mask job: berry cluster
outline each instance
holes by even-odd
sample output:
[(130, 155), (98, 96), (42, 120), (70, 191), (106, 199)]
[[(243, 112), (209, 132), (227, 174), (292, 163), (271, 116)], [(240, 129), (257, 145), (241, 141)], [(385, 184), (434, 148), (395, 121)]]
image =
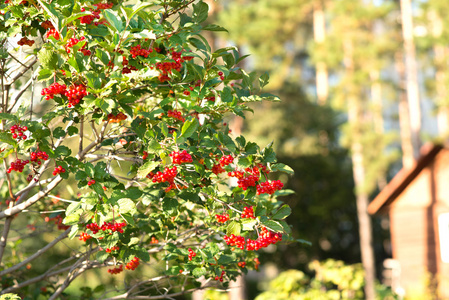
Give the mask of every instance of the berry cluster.
[(234, 159), (231, 155), (229, 155), (225, 156), (221, 157), (221, 158), (219, 162), (222, 167), (226, 166), (232, 163)]
[(183, 93), (184, 95), (189, 96), (190, 96), (190, 91), (189, 90), (185, 90)]
[(225, 172), (225, 171), (220, 164), (215, 164), (212, 168), (212, 172), (217, 175), (221, 173)]
[(99, 228), (103, 231), (111, 230), (113, 232), (117, 231), (121, 233), (123, 233), (123, 227), (127, 226), (125, 222), (119, 223), (114, 223), (106, 222)]
[(93, 179), (91, 180), (87, 183), (88, 185), (89, 186), (90, 186), (96, 183), (97, 182)]
[(246, 264), (246, 262), (238, 262), (238, 266), (242, 268), (245, 268)]
[(88, 223), (90, 224), (86, 224), (86, 229), (87, 229), (91, 230), (93, 234), (99, 233), (97, 232), (101, 229), (100, 228), (97, 223)]
[(21, 46), (26, 45), (31, 46), (36, 42), (33, 40), (31, 40), (26, 37), (22, 37), (18, 42), (18, 45)]
[(50, 31), (47, 31), (46, 35), (45, 35), (47, 39), (51, 36), (55, 39), (58, 40), (60, 39), (60, 35), (58, 31), (54, 28), (50, 29), (48, 30)]
[(48, 160), (49, 157), (47, 153), (39, 150), (40, 151), (35, 152), (31, 152), (30, 156), (30, 160), (31, 162), (35, 162), (39, 165), (41, 165), (41, 160), (45, 160), (44, 161)]
[(61, 85), (58, 83), (52, 83), (48, 88), (44, 88), (41, 92), (42, 97), (43, 96), (47, 96), (45, 98), (45, 100), (49, 100), (54, 98), (54, 95), (58, 94), (63, 95), (67, 93), (67, 89), (66, 85)]
[(128, 117), (122, 112), (119, 112), (117, 115), (113, 115), (112, 113), (107, 116), (109, 122), (112, 123), (119, 123), (119, 122), (124, 120)]
[(147, 151), (143, 151), (143, 154), (142, 159), (145, 160), (148, 158), (148, 152)]
[[(100, 16), (101, 10), (108, 9), (113, 7), (113, 3), (97, 3), (99, 4), (94, 4), (92, 5), (96, 6), (96, 10), (90, 10), (92, 14), (93, 15), (89, 15), (78, 18), (80, 19), (80, 23), (83, 24), (90, 25), (96, 19), (100, 19)], [(94, 25), (97, 26), (106, 22), (105, 20), (101, 22), (94, 22)], [(85, 8), (81, 8), (81, 12), (85, 12)]]
[(140, 259), (138, 257), (134, 257), (130, 262), (126, 264), (125, 269), (130, 270), (134, 270), (138, 267), (140, 263)]
[(113, 275), (115, 275), (121, 273), (123, 270), (123, 265), (119, 265), (121, 266), (113, 268), (107, 270), (107, 272)]
[(190, 247), (188, 250), (189, 252), (188, 259), (190, 262), (193, 258), (194, 256), (195, 258), (196, 254)]
[(225, 275), (225, 271), (224, 270), (221, 272), (221, 276), (220, 277), (218, 276), (215, 277), (215, 280), (218, 281), (223, 282), (223, 276)]
[[(67, 43), (65, 47), (66, 47), (66, 52), (69, 53), (72, 51), (68, 48), (71, 48), (72, 47), (81, 41), (85, 40), (85, 38), (84, 36), (79, 39), (75, 38), (70, 38)], [(91, 51), (86, 49), (85, 48), (87, 44), (86, 42), (79, 50), (80, 51), (85, 55), (83, 56), (87, 56), (91, 55)]]
[(61, 173), (65, 173), (67, 171), (61, 166), (56, 166), (52, 174), (54, 175), (52, 176), (55, 176)]
[(209, 97), (204, 98), (208, 101), (215, 102), (215, 96), (211, 96)]
[(259, 180), (259, 175), (254, 175), (251, 174), (244, 176), (237, 181), (238, 186), (242, 188), (243, 190), (247, 190), (249, 186), (250, 187), (255, 186), (257, 181)]
[(110, 248), (108, 248), (104, 251), (107, 253), (111, 253), (113, 251), (118, 251), (120, 248), (118, 246), (114, 246)]
[[(173, 69), (179, 72), (181, 71), (182, 63), (189, 60), (193, 59), (194, 58), (190, 56), (186, 56), (182, 57), (182, 51), (177, 52), (172, 50), (171, 55), (171, 56), (174, 61), (170, 62), (162, 62), (156, 63), (156, 67), (161, 73), (159, 76), (160, 83), (171, 79), (168, 76), (168, 74), (171, 74)], [(154, 49), (158, 52), (156, 48)]]
[(71, 86), (69, 90), (67, 91), (66, 91), (65, 95), (68, 99), (69, 102), (68, 107), (70, 108), (76, 105), (81, 101), (83, 97), (87, 96), (86, 87), (82, 84), (75, 85)]
[(17, 124), (16, 124), (12, 126), (11, 125), (10, 131), (12, 134), (12, 136), (13, 138), (18, 140), (18, 141), (27, 139), (27, 136), (23, 133), (28, 130), (28, 127), (26, 126), (21, 126)]
[(48, 222), (54, 220), (54, 224), (56, 224), (59, 230), (65, 230), (71, 227), (63, 224), (63, 219), (64, 219), (62, 215), (56, 215), (55, 217), (49, 218), (48, 216), (44, 218), (45, 222)]
[(158, 244), (159, 243), (158, 239), (157, 239), (153, 236), (152, 235), (150, 242), (150, 244)]
[(272, 194), (278, 190), (280, 190), (283, 188), (283, 184), (280, 180), (276, 180), (274, 181), (270, 181), (262, 182), (258, 185), (256, 186), (257, 190), (257, 195), (264, 194), (264, 193), (268, 194)]
[(177, 174), (177, 167), (175, 166), (171, 167), (173, 168), (166, 167), (164, 170), (164, 172), (159, 171), (155, 174), (151, 172), (147, 175), (147, 178), (151, 178), (154, 183), (159, 182), (159, 183), (163, 182), (167, 182), (172, 183)]
[(186, 121), (185, 120), (185, 119), (182, 115), (180, 111), (174, 110), (170, 110), (167, 112), (167, 116), (178, 120), (182, 122)]
[(255, 219), (253, 208), (253, 206), (249, 206), (251, 207), (244, 207), (244, 210), (242, 214), (241, 215), (242, 220), (244, 218), (248, 218)]
[(225, 214), (221, 215), (217, 214), (215, 216), (217, 220), (217, 222), (221, 223), (225, 223), (226, 222), (230, 219), (229, 214)]
[(223, 72), (219, 71), (218, 74), (219, 75), (221, 80), (223, 81), (224, 80), (224, 76)]
[(185, 150), (181, 151), (183, 152), (175, 151), (174, 151), (168, 155), (172, 158), (173, 164), (192, 163), (193, 161), (193, 160), (190, 154)]
[(257, 239), (255, 240), (248, 239), (247, 242), (246, 250), (250, 251), (254, 250), (258, 250), (262, 248), (264, 248), (270, 245), (271, 244), (275, 244), (280, 241), (282, 240), (282, 234), (280, 233), (274, 233), (270, 231), (265, 227), (263, 227)]
[(18, 159), (14, 162), (11, 162), (11, 166), (8, 168), (7, 173), (11, 173), (12, 171), (23, 172), (24, 166), (29, 163), (29, 160), (22, 160)]
[(41, 23), (41, 27), (43, 27), (45, 29), (54, 29), (54, 25), (50, 22), (52, 21), (46, 20), (48, 21), (45, 21)]
[(142, 56), (146, 58), (150, 55), (149, 54), (154, 50), (150, 49), (145, 49), (140, 47), (142, 46), (139, 44), (137, 46), (131, 47), (130, 52), (130, 53), (134, 59), (135, 58), (138, 56)]
[(235, 246), (243, 250), (245, 249), (248, 251), (258, 250), (266, 247), (272, 244), (276, 244), (277, 242), (282, 240), (282, 234), (269, 231), (266, 227), (261, 228), (261, 232), (256, 240), (248, 239), (246, 241), (246, 248), (245, 245), (245, 238), (242, 236), (236, 236), (232, 234), (228, 238), (225, 234), (224, 239), (228, 246)]
[(79, 240), (85, 242), (90, 239), (92, 238), (89, 234), (82, 232), (79, 237)]

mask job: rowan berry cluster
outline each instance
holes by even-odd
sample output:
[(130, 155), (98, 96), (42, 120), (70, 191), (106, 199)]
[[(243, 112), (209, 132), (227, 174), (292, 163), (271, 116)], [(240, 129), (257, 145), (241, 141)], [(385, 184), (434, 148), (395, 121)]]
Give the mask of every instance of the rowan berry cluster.
[(193, 161), (193, 160), (190, 154), (185, 150), (181, 151), (183, 152), (175, 151), (174, 151), (168, 155), (172, 158), (173, 164), (192, 163)]
[(18, 140), (18, 141), (27, 139), (27, 136), (23, 133), (28, 130), (28, 127), (26, 126), (21, 126), (17, 124), (16, 124), (12, 126), (11, 125), (10, 131), (12, 135), (13, 138)]
[(138, 257), (134, 257), (130, 262), (126, 264), (125, 269), (130, 270), (134, 270), (138, 267), (140, 263), (140, 259)]
[(66, 91), (65, 95), (68, 99), (69, 102), (68, 107), (70, 108), (76, 105), (81, 101), (83, 97), (87, 96), (86, 87), (82, 84), (75, 85), (71, 86), (69, 90), (67, 91)]
[(110, 248), (106, 248), (105, 252), (107, 253), (111, 253), (113, 251), (118, 251), (120, 248), (118, 246), (114, 246)]
[(41, 165), (41, 160), (45, 160), (44, 161), (48, 160), (49, 157), (47, 153), (39, 150), (40, 151), (35, 152), (31, 152), (30, 155), (30, 160), (31, 162), (35, 162), (39, 165)]
[(217, 222), (221, 223), (225, 223), (226, 222), (230, 219), (229, 214), (225, 214), (221, 215), (217, 214), (215, 216), (217, 220)]
[(103, 231), (111, 230), (113, 232), (117, 231), (121, 233), (123, 233), (123, 227), (127, 226), (125, 222), (119, 223), (114, 223), (106, 222), (99, 228)]
[(190, 261), (196, 256), (196, 254), (190, 247), (188, 250), (189, 253), (188, 258), (189, 262)]
[(177, 167), (175, 166), (171, 167), (173, 168), (166, 167), (163, 172), (159, 171), (155, 174), (151, 172), (147, 176), (147, 178), (151, 178), (154, 183), (159, 182), (159, 183), (163, 182), (167, 182), (172, 183), (177, 174)]
[(85, 242), (90, 239), (92, 239), (92, 235), (91, 237), (89, 234), (82, 232), (81, 233), (79, 237), (79, 240)]
[(231, 246), (235, 246), (243, 250), (245, 245), (245, 238), (242, 236), (237, 236), (233, 234), (232, 233), (229, 237), (226, 235), (225, 234), (224, 239), (227, 245)]
[(244, 210), (242, 214), (241, 215), (242, 220), (244, 218), (248, 218), (255, 219), (256, 217), (254, 215), (253, 206), (249, 206), (251, 207), (244, 207)]
[[(193, 59), (193, 57), (189, 56), (182, 57), (182, 51), (177, 52), (172, 50), (171, 54), (171, 58), (175, 61), (169, 62), (162, 62), (156, 63), (156, 69), (158, 69), (161, 73), (159, 76), (160, 83), (171, 79), (168, 76), (168, 74), (171, 74), (173, 69), (179, 72), (180, 72), (182, 67), (182, 63), (189, 60)], [(157, 52), (156, 48), (155, 49)]]
[(86, 224), (86, 229), (89, 229), (94, 234), (98, 233), (100, 229), (100, 228), (97, 223), (88, 223), (90, 224)]
[(182, 122), (186, 121), (185, 120), (185, 119), (182, 115), (180, 111), (174, 110), (170, 110), (167, 112), (167, 116), (178, 120)]
[(221, 157), (220, 161), (219, 162), (222, 167), (226, 166), (232, 163), (233, 163), (234, 158), (230, 155), (225, 156)]
[(224, 270), (221, 272), (221, 276), (220, 277), (218, 276), (215, 277), (215, 280), (218, 281), (223, 282), (223, 276), (225, 275), (225, 271)]
[(43, 27), (45, 29), (54, 29), (54, 25), (52, 24), (50, 20), (46, 20), (48, 21), (45, 21), (41, 23), (41, 27)]
[[(72, 47), (81, 41), (85, 40), (85, 38), (84, 36), (79, 39), (75, 38), (70, 38), (67, 43), (65, 47), (66, 47), (66, 52), (69, 53), (72, 51), (68, 48), (71, 48)], [(87, 56), (91, 55), (91, 51), (86, 49), (85, 48), (87, 44), (86, 42), (79, 50), (80, 51), (85, 55), (83, 56)]]
[(224, 76), (223, 72), (219, 71), (218, 74), (219, 75), (221, 80), (223, 81), (224, 80)]
[(62, 173), (64, 173), (67, 171), (61, 166), (56, 166), (52, 174), (54, 175), (52, 176), (55, 176)]
[(66, 85), (59, 85), (61, 84), (54, 82), (56, 83), (51, 84), (48, 88), (44, 88), (41, 92), (42, 97), (43, 96), (47, 96), (45, 98), (45, 100), (49, 100), (54, 98), (54, 95), (58, 94), (60, 95), (64, 95), (67, 93), (67, 89)]
[(63, 222), (63, 216), (61, 215), (56, 215), (56, 216), (51, 218), (49, 217), (45, 217), (45, 222), (53, 221), (54, 219), (54, 224), (57, 225), (58, 229), (61, 230), (65, 230), (69, 228), (70, 228), (70, 226), (64, 225)]
[(244, 176), (237, 181), (238, 186), (242, 188), (243, 190), (247, 190), (249, 186), (250, 187), (255, 186), (257, 181), (259, 180), (259, 175), (255, 175), (249, 174), (245, 176)]
[(29, 163), (29, 160), (22, 160), (18, 159), (14, 162), (11, 162), (11, 166), (8, 168), (7, 173), (11, 173), (12, 171), (23, 172), (24, 166)]
[(208, 101), (215, 102), (215, 96), (210, 96), (208, 97), (204, 98)]
[(115, 275), (121, 273), (123, 270), (123, 265), (120, 265), (120, 266), (113, 268), (107, 270), (107, 272), (113, 275)]
[(21, 46), (25, 45), (30, 46), (31, 46), (36, 42), (33, 40), (31, 40), (26, 37), (23, 37), (18, 41), (18, 45)]
[(257, 195), (264, 194), (264, 193), (268, 194), (272, 194), (278, 190), (280, 190), (283, 188), (283, 184), (280, 180), (276, 180), (274, 181), (270, 181), (262, 182), (258, 185), (256, 187), (257, 191)]
[(139, 44), (131, 48), (130, 51), (130, 53), (134, 59), (135, 58), (138, 56), (142, 56), (146, 58), (150, 55), (149, 54), (153, 51), (153, 49), (149, 49), (141, 48), (141, 45)]
[(54, 28), (50, 28), (52, 29), (49, 29), (49, 31), (47, 31), (46, 35), (45, 35), (47, 39), (51, 36), (53, 36), (54, 39), (58, 40), (60, 39), (60, 35), (58, 31)]
[(246, 262), (238, 262), (238, 266), (242, 268), (244, 268), (246, 266)]
[(119, 112), (117, 115), (113, 115), (112, 113), (107, 116), (109, 122), (112, 123), (119, 123), (119, 122), (124, 120), (128, 118), (127, 117), (123, 112)]
[(91, 180), (86, 184), (89, 186), (93, 185), (93, 183), (94, 185), (96, 181), (92, 179), (93, 180)]
[(221, 173), (225, 172), (225, 171), (220, 164), (215, 164), (212, 168), (212, 172), (217, 175)]
[[(80, 19), (80, 23), (83, 24), (90, 25), (96, 19), (100, 19), (100, 16), (101, 10), (108, 9), (113, 7), (113, 3), (97, 3), (99, 4), (94, 4), (92, 5), (96, 6), (96, 10), (90, 10), (92, 14), (93, 15), (89, 15), (78, 18)], [(103, 21), (99, 22), (94, 22), (94, 25), (97, 26), (106, 22), (104, 19)], [(81, 8), (81, 12), (85, 12), (86, 10), (85, 8)]]
[(158, 239), (157, 239), (153, 236), (152, 235), (150, 242), (150, 244), (158, 244), (159, 243)]
[(282, 240), (282, 234), (280, 233), (275, 233), (271, 231), (269, 231), (266, 227), (262, 227), (261, 232), (256, 240), (247, 239), (247, 243), (246, 250), (250, 251), (254, 250), (258, 250), (262, 248), (264, 248), (270, 245), (271, 244), (275, 244), (280, 241)]
[(148, 158), (148, 152), (147, 151), (143, 151), (143, 154), (142, 159), (145, 160)]

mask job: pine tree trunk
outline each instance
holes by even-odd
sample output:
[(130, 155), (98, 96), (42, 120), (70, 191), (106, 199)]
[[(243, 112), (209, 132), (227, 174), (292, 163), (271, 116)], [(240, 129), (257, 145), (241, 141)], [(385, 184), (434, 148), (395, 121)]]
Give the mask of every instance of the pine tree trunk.
[(404, 168), (411, 168), (414, 163), (414, 159), (412, 139), (412, 134), (410, 124), (410, 120), (408, 108), (407, 97), (405, 83), (405, 67), (403, 61), (403, 56), (401, 52), (397, 52), (395, 56), (395, 68), (399, 76), (399, 115), (400, 135), (402, 154), (402, 162)]
[(406, 80), (407, 96), (409, 109), (411, 134), (414, 158), (417, 159), (419, 155), (419, 151), (421, 144), (420, 134), (421, 128), (421, 112), (419, 96), (419, 91), (417, 73), (417, 66), (415, 48), (413, 36), (413, 21), (411, 0), (400, 0), (402, 23), (402, 31), (404, 42), (405, 58)]
[[(372, 229), (371, 220), (367, 210), (369, 202), (368, 192), (364, 189), (365, 181), (365, 172), (363, 152), (363, 146), (361, 143), (361, 135), (360, 126), (363, 120), (361, 104), (356, 91), (356, 87), (348, 87), (348, 117), (349, 123), (352, 129), (351, 134), (351, 156), (353, 167), (353, 174), (355, 187), (357, 211), (359, 226), (360, 243), (362, 263), (365, 273), (365, 300), (375, 300), (376, 296), (375, 289), (375, 263), (372, 236)], [(354, 76), (353, 49), (352, 41), (348, 40), (344, 42), (344, 62), (347, 76)]]
[[(317, 92), (318, 104), (323, 105), (326, 103), (328, 96), (329, 92), (328, 81), (328, 72), (326, 64), (321, 61), (316, 63), (316, 88)], [(314, 39), (316, 44), (323, 44), (325, 40), (325, 28), (326, 26), (322, 0), (317, 0), (314, 5), (313, 18)]]

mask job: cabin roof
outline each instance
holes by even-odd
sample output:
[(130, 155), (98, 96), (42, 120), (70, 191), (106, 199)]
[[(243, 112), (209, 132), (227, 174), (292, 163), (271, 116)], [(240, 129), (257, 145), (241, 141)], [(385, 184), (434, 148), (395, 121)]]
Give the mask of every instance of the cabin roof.
[(409, 168), (402, 168), (368, 206), (368, 213), (371, 214), (382, 213), (386, 212), (386, 208), (397, 199), (397, 198), (404, 190), (418, 175), (435, 157), (443, 148), (443, 146), (429, 143), (423, 146), (420, 151), (420, 156), (416, 162)]

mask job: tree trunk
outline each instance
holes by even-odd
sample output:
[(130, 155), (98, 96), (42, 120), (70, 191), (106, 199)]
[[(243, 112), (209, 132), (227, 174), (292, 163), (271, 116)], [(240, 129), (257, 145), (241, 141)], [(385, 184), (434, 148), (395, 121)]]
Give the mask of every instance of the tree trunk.
[[(326, 103), (328, 96), (329, 92), (328, 81), (328, 72), (326, 64), (321, 61), (316, 63), (316, 88), (317, 92), (318, 104), (323, 105)], [(325, 28), (326, 26), (322, 0), (317, 0), (314, 5), (313, 16), (313, 20), (314, 40), (317, 45), (323, 44), (325, 40)]]
[(412, 134), (410, 124), (410, 117), (408, 109), (407, 97), (405, 85), (405, 67), (403, 61), (403, 56), (401, 52), (397, 52), (395, 56), (395, 68), (399, 76), (399, 115), (400, 135), (402, 154), (402, 162), (404, 168), (410, 168), (414, 163), (414, 159), (412, 139)]
[[(449, 129), (448, 107), (446, 103), (447, 94), (447, 90), (445, 85), (446, 69), (445, 65), (447, 57), (446, 53), (448, 48), (438, 43), (435, 43), (433, 48), (434, 52), (435, 78), (435, 91), (436, 95), (435, 100), (438, 109), (437, 118), (438, 129), (440, 136), (447, 136)], [(441, 18), (435, 11), (431, 11), (428, 18), (431, 24), (432, 32), (433, 37), (437, 39), (440, 38), (443, 32), (443, 24)]]
[(421, 112), (419, 96), (419, 91), (417, 73), (417, 68), (415, 48), (413, 36), (413, 25), (411, 0), (400, 0), (402, 23), (402, 31), (404, 42), (405, 57), (406, 79), (407, 97), (409, 109), (410, 119), (411, 137), (412, 141), (414, 158), (417, 159), (419, 155), (419, 151), (421, 144), (420, 134), (421, 128)]
[[(375, 289), (375, 263), (372, 236), (372, 229), (371, 220), (367, 210), (369, 199), (367, 191), (364, 187), (365, 183), (365, 172), (363, 152), (363, 146), (361, 143), (361, 124), (363, 121), (362, 110), (356, 87), (350, 86), (348, 89), (348, 117), (349, 123), (352, 129), (351, 134), (351, 156), (353, 167), (353, 174), (355, 187), (357, 211), (359, 226), (359, 230), (361, 254), (362, 263), (365, 273), (365, 299), (370, 300), (375, 300), (376, 296)], [(344, 62), (347, 76), (354, 76), (353, 49), (353, 45), (352, 41), (348, 40), (344, 42)]]
[(246, 294), (245, 282), (244, 277), (242, 274), (241, 276), (237, 277), (236, 281), (230, 282), (228, 296), (230, 300), (245, 300), (247, 299)]

